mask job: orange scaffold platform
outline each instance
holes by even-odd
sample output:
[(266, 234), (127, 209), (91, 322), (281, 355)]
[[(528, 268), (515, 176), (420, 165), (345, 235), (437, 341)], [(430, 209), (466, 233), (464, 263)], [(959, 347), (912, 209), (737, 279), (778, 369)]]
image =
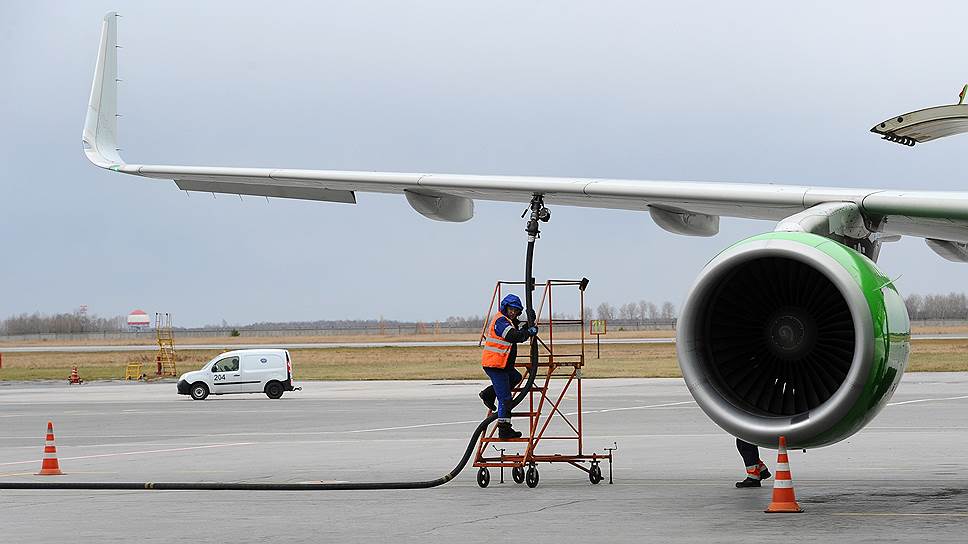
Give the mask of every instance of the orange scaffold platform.
[[(582, 392), (582, 370), (585, 362), (584, 293), (588, 279), (578, 280), (549, 280), (544, 283), (540, 303), (536, 309), (539, 331), (539, 362), (534, 384), (526, 399), (520, 403), (512, 413), (516, 428), (524, 433), (518, 439), (501, 439), (497, 436), (496, 425), (492, 425), (479, 441), (473, 466), (478, 468), (477, 482), (480, 487), (487, 487), (491, 481), (490, 468), (500, 468), (500, 482), (504, 483), (504, 468), (510, 468), (513, 482), (526, 484), (532, 488), (538, 486), (539, 478), (537, 465), (541, 463), (566, 463), (586, 473), (590, 482), (597, 485), (604, 479), (600, 463), (609, 462), (608, 483), (612, 483), (612, 462), (616, 444), (602, 450), (606, 453), (586, 453), (583, 437)], [(524, 288), (524, 282), (499, 281), (495, 286), (482, 330), (479, 345), (483, 344), (491, 318), (497, 310), (496, 306), (510, 287)], [(527, 344), (520, 344), (516, 368), (524, 374), (520, 384), (527, 383), (529, 366)], [(577, 318), (555, 313), (553, 304), (556, 298), (577, 304)], [(570, 336), (568, 344), (561, 341), (565, 335)], [(514, 388), (515, 395), (523, 389)], [(541, 284), (536, 284), (536, 290), (541, 290)], [(529, 424), (522, 425), (524, 417)]]

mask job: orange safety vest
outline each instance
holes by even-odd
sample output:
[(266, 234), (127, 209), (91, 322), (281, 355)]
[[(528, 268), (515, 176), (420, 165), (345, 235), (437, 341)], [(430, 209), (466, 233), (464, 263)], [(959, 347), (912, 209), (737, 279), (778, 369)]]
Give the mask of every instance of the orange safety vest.
[(500, 318), (505, 317), (502, 313), (498, 312), (492, 321), (485, 338), (482, 357), (482, 366), (490, 368), (505, 368), (509, 359), (512, 343), (507, 341), (499, 335), (496, 329), (496, 323)]

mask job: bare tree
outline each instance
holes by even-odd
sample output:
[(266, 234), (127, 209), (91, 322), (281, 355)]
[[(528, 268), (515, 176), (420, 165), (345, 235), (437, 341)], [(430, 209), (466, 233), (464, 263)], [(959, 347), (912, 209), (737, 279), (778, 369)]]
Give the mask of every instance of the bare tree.
[(640, 321), (644, 320), (648, 318), (648, 302), (644, 300), (640, 300), (639, 302), (635, 304), (635, 318)]
[(614, 319), (615, 313), (615, 308), (607, 302), (603, 302), (597, 306), (597, 315), (598, 319), (610, 320)]
[(675, 313), (675, 309), (674, 305), (670, 302), (666, 301), (662, 305), (660, 317), (662, 319), (673, 319), (676, 317)]
[(592, 308), (587, 306), (583, 308), (583, 313), (584, 319), (589, 320), (594, 318), (594, 312)]
[(125, 320), (120, 316), (104, 318), (94, 315), (86, 315), (78, 312), (47, 315), (37, 313), (12, 316), (0, 322), (0, 333), (11, 335), (16, 335), (46, 333), (58, 333), (62, 334), (96, 332), (120, 331)]
[(930, 294), (924, 295), (914, 294), (907, 296), (904, 300), (909, 316), (913, 320), (921, 320), (968, 319), (968, 297), (963, 293), (951, 293), (945, 294)]
[(624, 320), (631, 321), (635, 319), (636, 308), (637, 306), (635, 302), (623, 304), (619, 309), (619, 318)]
[(910, 319), (922, 319), (923, 297), (917, 294), (911, 294), (904, 300)]

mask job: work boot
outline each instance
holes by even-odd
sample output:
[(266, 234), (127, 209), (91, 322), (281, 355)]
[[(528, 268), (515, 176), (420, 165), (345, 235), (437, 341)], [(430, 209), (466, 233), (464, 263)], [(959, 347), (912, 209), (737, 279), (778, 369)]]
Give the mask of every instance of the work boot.
[(748, 477), (742, 481), (734, 483), (737, 488), (757, 488), (761, 487), (760, 480)]
[(479, 396), (484, 404), (490, 411), (495, 412), (497, 411), (497, 407), (495, 403), (496, 399), (496, 393), (492, 385), (488, 387), (481, 391), (480, 390)]
[(760, 481), (764, 480), (769, 479), (772, 475), (768, 469), (764, 466), (760, 469)]
[(497, 422), (498, 431), (498, 435), (500, 439), (516, 439), (522, 437), (522, 433), (513, 429), (510, 422)]

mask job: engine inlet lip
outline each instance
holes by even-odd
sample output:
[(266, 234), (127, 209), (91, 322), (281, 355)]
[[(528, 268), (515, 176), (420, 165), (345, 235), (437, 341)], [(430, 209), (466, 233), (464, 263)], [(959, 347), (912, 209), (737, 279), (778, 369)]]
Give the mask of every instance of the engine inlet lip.
[[(785, 435), (791, 448), (806, 443), (836, 426), (856, 404), (873, 364), (873, 322), (864, 292), (845, 267), (833, 257), (811, 245), (791, 240), (766, 239), (741, 243), (726, 250), (709, 262), (697, 278), (684, 305), (677, 329), (677, 357), (687, 386), (702, 410), (715, 422), (728, 432), (751, 443), (774, 448), (779, 435)], [(767, 257), (774, 257), (794, 260), (814, 268), (834, 285), (846, 301), (854, 324), (855, 348), (849, 371), (841, 385), (829, 399), (819, 406), (795, 416), (767, 416), (752, 414), (736, 406), (729, 399), (729, 392), (722, 392), (714, 375), (701, 364), (705, 354), (703, 321), (708, 307), (708, 299), (729, 273), (745, 263)], [(837, 242), (822, 239), (818, 245)], [(825, 445), (810, 442), (810, 446)]]

